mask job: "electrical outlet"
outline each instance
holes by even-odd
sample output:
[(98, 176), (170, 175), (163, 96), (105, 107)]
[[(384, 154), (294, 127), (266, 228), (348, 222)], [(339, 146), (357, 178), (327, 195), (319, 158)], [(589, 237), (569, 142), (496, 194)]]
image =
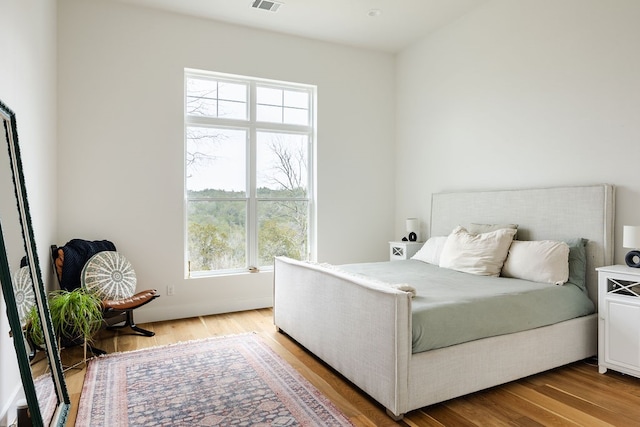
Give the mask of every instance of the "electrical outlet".
[(167, 296), (173, 296), (175, 294), (175, 290), (174, 285), (168, 285), (167, 288)]

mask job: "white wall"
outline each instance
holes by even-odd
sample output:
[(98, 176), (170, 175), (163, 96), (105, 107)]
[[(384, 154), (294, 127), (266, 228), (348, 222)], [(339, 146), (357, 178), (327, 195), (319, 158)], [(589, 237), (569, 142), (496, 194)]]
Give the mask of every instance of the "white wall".
[[(494, 0), (407, 49), (399, 55), (397, 67), (397, 143), (396, 218), (419, 214), (427, 230), (431, 194), (439, 191), (608, 183), (617, 185), (616, 241), (620, 243), (623, 224), (640, 224), (640, 184), (638, 178), (638, 160), (640, 156), (640, 57), (637, 46), (640, 39), (640, 2), (633, 0), (517, 0)], [(626, 251), (617, 243), (616, 261), (621, 264)]]
[[(20, 1), (0, 0), (0, 99), (15, 112), (16, 116), (26, 183), (39, 256), (45, 260), (43, 267), (46, 274), (50, 272), (47, 261), (48, 244), (56, 235), (56, 41), (56, 0), (26, 0)], [(9, 336), (9, 330), (4, 299), (0, 298), (0, 422), (11, 421), (12, 414), (7, 414), (15, 398), (20, 394), (21, 384), (12, 340)], [(3, 206), (15, 207), (15, 196), (2, 191), (0, 202)], [(4, 140), (4, 129), (2, 129), (1, 145), (3, 150), (7, 149)]]
[[(58, 245), (75, 238), (112, 240), (136, 268), (139, 290), (155, 286), (164, 296), (135, 314), (140, 322), (267, 306), (272, 302), (272, 277), (271, 273), (247, 274), (186, 281), (183, 276), (183, 71), (185, 67), (318, 85), (318, 260), (328, 262), (354, 262), (387, 258), (387, 241), (393, 237), (395, 72), (395, 56), (356, 49), (104, 1), (60, 0), (59, 5), (59, 174)], [(175, 285), (176, 296), (166, 296), (167, 285)]]
[[(386, 259), (387, 240), (401, 236), (405, 217), (419, 215), (426, 230), (431, 193), (448, 190), (522, 187), (607, 182), (617, 185), (617, 241), (623, 224), (640, 224), (640, 187), (635, 180), (640, 147), (640, 58), (636, 52), (640, 33), (640, 3), (634, 0), (518, 0), (494, 0), (400, 53), (396, 61), (392, 56), (101, 1), (60, 0), (58, 7), (59, 63), (56, 69), (56, 1), (0, 1), (0, 53), (0, 98), (17, 113), (27, 184), (38, 247), (45, 275), (49, 277), (47, 246), (74, 238), (111, 238), (135, 264), (142, 287), (156, 287), (164, 294), (169, 283), (176, 286), (177, 296), (161, 298), (138, 313), (138, 320), (156, 320), (266, 305), (271, 300), (271, 275), (265, 273), (188, 281), (182, 276), (182, 146), (182, 71), (188, 67), (314, 84), (319, 88), (318, 176), (319, 180), (319, 260), (336, 263)], [(0, 416), (20, 386), (5, 317), (0, 315)], [(56, 70), (59, 74), (59, 117), (56, 123)], [(616, 260), (621, 263), (625, 251), (618, 245)], [(60, 144), (56, 151), (56, 125)]]

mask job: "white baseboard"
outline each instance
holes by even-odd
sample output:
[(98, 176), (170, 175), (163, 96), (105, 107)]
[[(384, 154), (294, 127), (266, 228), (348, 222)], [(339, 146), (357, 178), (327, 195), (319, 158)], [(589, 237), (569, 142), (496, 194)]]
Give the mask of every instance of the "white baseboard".
[(189, 304), (166, 307), (162, 307), (154, 306), (153, 302), (135, 311), (135, 321), (138, 323), (144, 323), (187, 318), (208, 315), (272, 307), (274, 299), (270, 296), (261, 298), (214, 301), (209, 300), (200, 302), (190, 302)]

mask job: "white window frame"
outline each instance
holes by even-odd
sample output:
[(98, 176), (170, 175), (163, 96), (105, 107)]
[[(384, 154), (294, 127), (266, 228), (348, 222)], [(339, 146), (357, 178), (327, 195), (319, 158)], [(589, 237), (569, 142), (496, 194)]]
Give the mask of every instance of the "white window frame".
[[(258, 226), (257, 209), (258, 201), (304, 201), (308, 203), (307, 260), (316, 260), (316, 218), (317, 210), (315, 184), (316, 172), (316, 141), (317, 129), (316, 124), (317, 90), (315, 86), (221, 73), (185, 68), (184, 73), (184, 88), (183, 105), (184, 119), (184, 156), (183, 160), (184, 174), (184, 198), (183, 223), (185, 270), (185, 278), (197, 278), (239, 273), (252, 272), (258, 261)], [(233, 199), (234, 201), (247, 200), (246, 233), (246, 241), (247, 266), (243, 268), (190, 272), (188, 248), (188, 205), (189, 201), (187, 186), (187, 130), (190, 126), (241, 129), (245, 129), (249, 140), (247, 146), (247, 180), (248, 194), (246, 198)], [(308, 139), (307, 182), (307, 198), (283, 198), (273, 199), (257, 197), (256, 178), (256, 142), (258, 132), (273, 132), (305, 135)], [(249, 88), (248, 101), (248, 120), (201, 116), (191, 116), (187, 114), (187, 79), (193, 77), (247, 84)], [(256, 86), (303, 91), (309, 94), (309, 126), (279, 123), (261, 122), (256, 120)], [(272, 271), (274, 266), (261, 266), (260, 271)]]

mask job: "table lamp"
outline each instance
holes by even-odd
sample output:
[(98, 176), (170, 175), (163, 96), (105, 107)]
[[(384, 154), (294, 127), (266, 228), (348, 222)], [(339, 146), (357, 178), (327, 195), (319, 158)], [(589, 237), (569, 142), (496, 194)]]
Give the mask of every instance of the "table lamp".
[(408, 234), (408, 240), (414, 242), (418, 241), (419, 227), (419, 220), (416, 218), (407, 218), (406, 223), (406, 230)]
[(629, 267), (640, 268), (640, 251), (637, 249), (640, 248), (640, 226), (626, 226), (626, 224), (623, 228), (623, 248), (634, 249), (627, 253), (625, 258), (625, 262)]

